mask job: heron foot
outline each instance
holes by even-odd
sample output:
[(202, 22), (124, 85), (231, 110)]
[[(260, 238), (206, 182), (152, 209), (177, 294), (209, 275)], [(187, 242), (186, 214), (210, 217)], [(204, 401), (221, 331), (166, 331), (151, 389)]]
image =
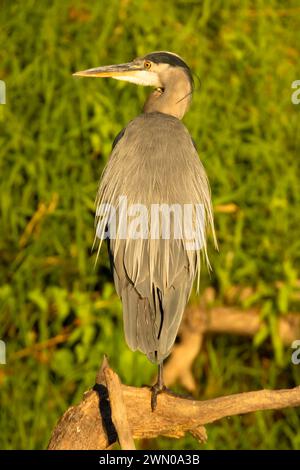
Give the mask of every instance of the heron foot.
[(152, 412), (156, 410), (157, 404), (157, 398), (159, 394), (164, 393), (174, 397), (184, 399), (192, 400), (196, 399), (191, 395), (185, 394), (180, 394), (175, 392), (168, 388), (164, 385), (161, 386), (159, 383), (154, 384), (151, 388), (150, 386), (151, 396), (151, 406)]
[(158, 395), (168, 390), (165, 385), (162, 385), (158, 382), (155, 384), (150, 388), (151, 392), (151, 406), (152, 412), (154, 412), (157, 406), (157, 399)]

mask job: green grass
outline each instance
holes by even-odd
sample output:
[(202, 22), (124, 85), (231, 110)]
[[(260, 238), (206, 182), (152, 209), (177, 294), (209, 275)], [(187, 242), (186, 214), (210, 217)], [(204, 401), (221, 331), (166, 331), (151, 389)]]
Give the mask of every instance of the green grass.
[[(290, 387), (300, 383), (300, 368), (290, 364), (291, 350), (280, 343), (276, 327), (278, 318), (290, 311), (299, 311), (300, 242), (299, 139), (300, 106), (291, 104), (291, 82), (300, 78), (299, 43), (299, 3), (295, 1), (171, 1), (167, 3), (153, 0), (49, 1), (19, 1), (1, 0), (0, 5), (0, 79), (5, 80), (7, 88), (7, 104), (0, 107), (0, 337), (7, 343), (7, 365), (0, 366), (0, 449), (44, 449), (55, 422), (70, 404), (78, 402), (84, 390), (93, 385), (97, 369), (105, 352), (125, 383), (135, 385), (150, 382), (156, 370), (145, 357), (128, 349), (123, 339), (121, 306), (112, 285), (107, 256), (104, 249), (99, 266), (94, 270), (95, 253), (91, 254), (93, 238), (94, 199), (100, 174), (109, 155), (113, 138), (126, 123), (138, 114), (149, 90), (110, 80), (78, 80), (71, 76), (74, 71), (105, 64), (123, 62), (154, 50), (170, 50), (182, 55), (198, 77), (192, 106), (184, 121), (196, 142), (211, 183), (214, 205), (234, 203), (238, 210), (229, 214), (216, 212), (216, 225), (220, 248), (219, 254), (210, 246), (213, 275), (203, 272), (201, 289), (208, 285), (215, 287), (218, 303), (224, 302), (231, 285), (251, 286), (255, 292), (241, 307), (259, 306), (268, 326), (253, 340), (222, 336), (206, 339), (204, 349), (194, 365), (194, 373), (199, 386), (198, 395), (205, 398), (252, 389)], [(300, 425), (299, 411), (291, 409), (222, 420), (208, 427), (209, 440), (204, 449), (300, 449), (299, 431)], [(18, 351), (66, 332), (71, 332), (67, 339), (53, 347), (20, 357)], [(150, 448), (198, 448), (197, 442), (190, 437), (178, 441), (163, 439), (148, 442)]]

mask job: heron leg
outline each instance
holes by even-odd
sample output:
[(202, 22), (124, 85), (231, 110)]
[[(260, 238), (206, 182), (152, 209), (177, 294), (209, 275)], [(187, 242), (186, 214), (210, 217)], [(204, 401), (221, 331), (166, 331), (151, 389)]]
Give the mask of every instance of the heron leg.
[(151, 388), (151, 407), (152, 411), (155, 411), (157, 404), (157, 398), (160, 393), (167, 393), (167, 394), (177, 398), (187, 399), (190, 400), (194, 400), (194, 397), (192, 395), (180, 394), (174, 392), (165, 386), (163, 378), (163, 362), (159, 364), (158, 365), (158, 376), (157, 381)]
[(163, 379), (163, 362), (161, 362), (158, 366), (158, 376), (157, 381), (151, 388), (151, 408), (153, 412), (156, 408), (157, 404), (157, 398), (158, 394), (159, 394), (166, 390)]

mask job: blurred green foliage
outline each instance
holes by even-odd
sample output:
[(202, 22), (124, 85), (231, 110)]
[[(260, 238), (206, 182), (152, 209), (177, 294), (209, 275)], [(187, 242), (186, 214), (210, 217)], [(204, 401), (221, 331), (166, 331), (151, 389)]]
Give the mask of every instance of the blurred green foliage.
[[(22, 1), (0, 0), (0, 79), (5, 80), (7, 88), (7, 104), (0, 107), (0, 185), (1, 189), (0, 238), (0, 336), (7, 343), (7, 365), (0, 365), (0, 448), (45, 448), (53, 425), (70, 403), (78, 402), (84, 390), (93, 385), (98, 367), (105, 352), (125, 383), (137, 385), (151, 382), (155, 369), (142, 354), (131, 352), (123, 340), (121, 305), (114, 291), (105, 248), (98, 266), (94, 269), (95, 254), (91, 252), (93, 237), (94, 200), (100, 175), (109, 155), (113, 138), (124, 125), (138, 114), (149, 90), (111, 80), (78, 80), (71, 76), (74, 71), (105, 64), (122, 62), (155, 50), (171, 50), (183, 56), (194, 72), (196, 87), (192, 106), (184, 121), (196, 142), (211, 183), (220, 253), (214, 252), (211, 244), (212, 277), (203, 271), (201, 289), (208, 285), (215, 287), (218, 303), (224, 303), (232, 285), (252, 286), (254, 294), (242, 303), (242, 307), (259, 306), (267, 326), (252, 340), (223, 336), (205, 339), (205, 348), (193, 367), (201, 398), (265, 387), (270, 388), (288, 387), (300, 383), (299, 367), (290, 364), (291, 350), (280, 343), (277, 327), (278, 317), (299, 309), (300, 213), (299, 128), (300, 107), (291, 103), (291, 83), (300, 77), (299, 45), (300, 15), (299, 2), (273, 0), (211, 1), (103, 0), (99, 1), (63, 0)], [(207, 449), (268, 448), (300, 449), (300, 412), (294, 409), (232, 418), (209, 426)], [(199, 448), (196, 440), (189, 437), (177, 441), (162, 439), (142, 444), (151, 448)], [(233, 204), (236, 209), (229, 213), (218, 211), (218, 205)]]

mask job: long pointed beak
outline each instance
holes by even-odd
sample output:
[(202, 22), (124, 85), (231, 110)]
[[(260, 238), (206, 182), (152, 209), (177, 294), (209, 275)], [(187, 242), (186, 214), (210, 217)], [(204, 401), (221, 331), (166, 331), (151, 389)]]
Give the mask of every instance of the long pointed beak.
[(115, 65), (111, 65), (94, 68), (81, 71), (79, 71), (73, 74), (74, 76), (89, 77), (110, 77), (115, 78), (120, 77), (131, 76), (135, 74), (135, 72), (143, 70), (140, 65), (133, 62), (128, 63)]

